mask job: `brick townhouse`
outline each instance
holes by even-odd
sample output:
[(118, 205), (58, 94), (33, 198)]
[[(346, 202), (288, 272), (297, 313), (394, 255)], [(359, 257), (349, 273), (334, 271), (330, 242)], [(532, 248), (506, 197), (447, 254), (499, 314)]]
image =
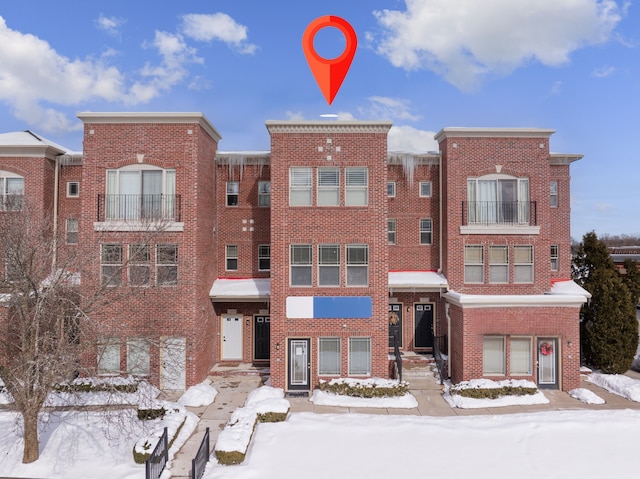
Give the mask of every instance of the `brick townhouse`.
[(125, 301), (112, 303), (93, 319), (106, 327), (93, 360), (98, 374), (131, 373), (145, 376), (164, 389), (182, 389), (203, 380), (214, 363), (254, 362), (270, 366), (271, 384), (294, 393), (308, 393), (320, 380), (335, 377), (388, 377), (394, 344), (405, 352), (432, 353), (436, 346), (448, 355), (447, 369), (453, 383), (480, 377), (529, 379), (544, 387), (570, 390), (579, 384), (579, 309), (589, 295), (570, 280), (570, 165), (582, 155), (549, 153), (550, 130), (527, 128), (445, 128), (436, 135), (440, 152), (408, 153), (387, 151), (388, 121), (266, 121), (271, 140), (270, 151), (217, 151), (220, 134), (201, 113), (80, 113), (84, 128), (83, 152), (72, 152), (29, 131), (0, 135), (0, 202), (5, 210), (21, 208), (10, 199), (20, 196), (42, 205), (43, 215), (55, 215), (56, 228), (65, 232), (66, 246), (91, 245), (93, 252), (87, 260), (96, 274), (83, 278), (80, 288), (96, 288), (97, 282), (132, 292)]

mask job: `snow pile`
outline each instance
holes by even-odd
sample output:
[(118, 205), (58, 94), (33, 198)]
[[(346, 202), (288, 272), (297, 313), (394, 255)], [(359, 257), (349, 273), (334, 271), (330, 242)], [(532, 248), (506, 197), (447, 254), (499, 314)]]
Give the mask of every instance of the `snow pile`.
[(178, 404), (183, 405), (181, 406), (196, 407), (206, 406), (213, 403), (218, 393), (216, 389), (211, 386), (211, 380), (205, 380), (205, 381), (189, 388), (178, 400)]
[(570, 390), (568, 394), (572, 397), (579, 400), (584, 403), (589, 404), (605, 404), (605, 400), (601, 398), (596, 394), (588, 389), (584, 388), (575, 388), (577, 389)]
[(288, 400), (284, 399), (284, 391), (280, 388), (275, 388), (267, 386), (262, 386), (250, 392), (245, 403), (245, 407), (253, 408), (258, 415), (265, 415), (271, 413), (287, 414), (290, 408), (290, 404)]
[(614, 375), (595, 373), (591, 373), (587, 379), (590, 382), (624, 398), (637, 402), (640, 402), (640, 381), (636, 380), (624, 375)]
[[(446, 381), (443, 398), (451, 407), (455, 407), (463, 409), (470, 409), (498, 407), (517, 405), (547, 404), (550, 402), (539, 389), (535, 394), (502, 396), (495, 399), (481, 398), (483, 399), (464, 397), (458, 394), (450, 394), (451, 385)], [(537, 385), (531, 381), (523, 380), (512, 380), (494, 381), (486, 379), (475, 379), (468, 381), (464, 381), (454, 386), (457, 389), (497, 389), (505, 387), (515, 387), (532, 388), (537, 389)]]
[(257, 419), (257, 414), (255, 410), (251, 408), (246, 408), (242, 407), (235, 410), (223, 431), (219, 435), (215, 447), (215, 451), (221, 451), (230, 452), (237, 451), (242, 453), (246, 453)]
[[(171, 449), (177, 451), (179, 447), (173, 447), (176, 441), (179, 437), (177, 433), (181, 433), (186, 424), (189, 432), (184, 439), (183, 443), (191, 434), (195, 429), (198, 420), (196, 415), (187, 411), (184, 407), (165, 401), (157, 402), (153, 407), (162, 406), (166, 411), (164, 417), (160, 419), (151, 421), (153, 428), (151, 432), (137, 441), (134, 446), (134, 451), (139, 454), (146, 455), (150, 455), (153, 451), (163, 433), (165, 426), (168, 431), (168, 442), (173, 444)], [(189, 426), (187, 423), (188, 418), (191, 419)]]

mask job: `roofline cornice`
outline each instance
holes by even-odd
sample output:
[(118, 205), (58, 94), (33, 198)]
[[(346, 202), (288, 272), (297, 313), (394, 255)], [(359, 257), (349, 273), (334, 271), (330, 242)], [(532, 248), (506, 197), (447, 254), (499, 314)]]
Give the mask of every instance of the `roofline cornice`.
[(82, 112), (77, 114), (77, 117), (85, 123), (106, 124), (148, 123), (175, 124), (199, 124), (217, 143), (223, 138), (203, 113), (197, 112)]
[(440, 130), (434, 137), (435, 141), (439, 142), (447, 138), (477, 138), (481, 137), (494, 138), (548, 138), (556, 131), (551, 129), (529, 128), (484, 127), (448, 127)]
[(585, 156), (581, 154), (574, 154), (554, 153), (550, 153), (550, 165), (568, 165), (573, 162), (580, 160)]
[(267, 120), (265, 124), (269, 133), (387, 133), (392, 125), (392, 121), (362, 121), (358, 120), (342, 121), (301, 121)]
[(34, 145), (6, 145), (0, 146), (0, 157), (12, 157), (35, 158), (43, 157), (52, 160), (66, 152), (64, 151), (49, 145), (43, 144), (42, 146)]

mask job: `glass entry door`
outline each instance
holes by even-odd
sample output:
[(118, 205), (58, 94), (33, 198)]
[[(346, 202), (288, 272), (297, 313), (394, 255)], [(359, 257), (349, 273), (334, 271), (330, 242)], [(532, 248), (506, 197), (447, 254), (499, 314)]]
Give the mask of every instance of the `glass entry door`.
[(304, 390), (308, 391), (310, 388), (310, 355), (309, 353), (310, 339), (307, 338), (303, 339), (288, 339), (288, 371), (287, 390)]
[(537, 338), (537, 353), (538, 375), (538, 387), (540, 388), (557, 389), (559, 385), (558, 378), (558, 342), (556, 338)]

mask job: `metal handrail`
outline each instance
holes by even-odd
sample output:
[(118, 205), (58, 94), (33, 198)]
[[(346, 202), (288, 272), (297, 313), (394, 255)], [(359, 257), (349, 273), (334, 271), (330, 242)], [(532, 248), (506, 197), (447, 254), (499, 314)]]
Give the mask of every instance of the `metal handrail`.
[(165, 427), (162, 435), (152, 453), (145, 462), (146, 479), (158, 479), (162, 473), (168, 461), (168, 429)]
[(206, 464), (209, 460), (210, 454), (210, 430), (207, 426), (206, 431), (197, 453), (195, 457), (192, 461), (192, 468), (191, 479), (200, 479), (204, 473)]
[(149, 220), (155, 221), (160, 220), (181, 221), (181, 195), (176, 195), (154, 194), (148, 195), (126, 194), (98, 194), (98, 206), (97, 221), (100, 222), (108, 221)]
[(506, 225), (522, 225), (537, 226), (537, 206), (536, 201), (462, 201), (462, 225), (491, 225), (495, 224)]

